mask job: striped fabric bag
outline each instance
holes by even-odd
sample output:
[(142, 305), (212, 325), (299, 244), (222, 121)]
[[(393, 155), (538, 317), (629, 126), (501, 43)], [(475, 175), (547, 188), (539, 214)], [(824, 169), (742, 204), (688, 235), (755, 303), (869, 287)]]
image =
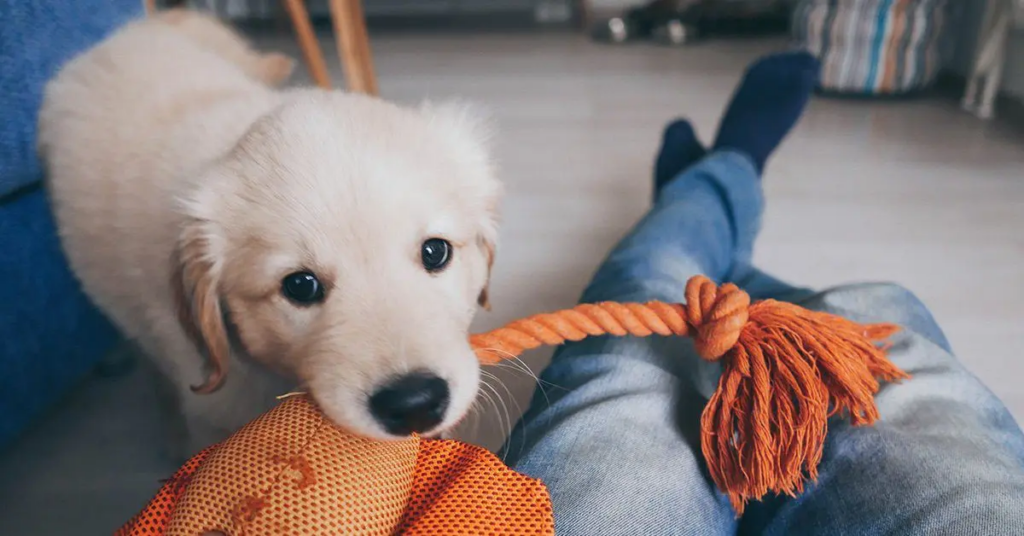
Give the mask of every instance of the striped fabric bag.
[(945, 24), (947, 0), (800, 0), (794, 10), (792, 30), (798, 46), (817, 55), (822, 61), (820, 88), (825, 93), (873, 96), (882, 95), (895, 96), (915, 92), (929, 87), (935, 80), (941, 68), (940, 41)]

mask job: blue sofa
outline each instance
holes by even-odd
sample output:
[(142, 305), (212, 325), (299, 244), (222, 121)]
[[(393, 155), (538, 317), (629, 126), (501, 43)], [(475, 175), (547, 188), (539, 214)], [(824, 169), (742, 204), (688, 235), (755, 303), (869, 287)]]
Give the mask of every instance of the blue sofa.
[(143, 15), (142, 0), (0, 0), (0, 449), (10, 444), (34, 419), (60, 399), (96, 365), (119, 339), (115, 329), (90, 303), (71, 274), (61, 250), (43, 186), (43, 171), (35, 150), (36, 120), (44, 85), (67, 60), (97, 42), (130, 19)]

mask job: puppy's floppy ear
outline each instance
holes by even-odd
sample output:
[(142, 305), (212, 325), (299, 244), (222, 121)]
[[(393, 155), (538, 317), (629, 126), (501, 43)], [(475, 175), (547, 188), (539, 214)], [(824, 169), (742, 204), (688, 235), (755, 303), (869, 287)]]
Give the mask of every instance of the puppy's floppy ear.
[(486, 260), (486, 279), (478, 298), (479, 306), (490, 310), (489, 291), (490, 274), (494, 262), (497, 237), (498, 217), (498, 206), (502, 191), (501, 183), (497, 180), (490, 152), (490, 143), (493, 129), (489, 116), (484, 109), (465, 102), (451, 101), (437, 104), (425, 102), (419, 108), (435, 132), (452, 150), (452, 154), (458, 155), (458, 161), (469, 180), (464, 181), (467, 206), (477, 207), (479, 211), (476, 215), (478, 229), (477, 246)]
[(171, 283), (181, 324), (199, 350), (208, 360), (209, 371), (204, 384), (191, 387), (194, 392), (201, 394), (213, 393), (223, 385), (226, 377), (230, 347), (218, 290), (221, 269), (212, 250), (212, 237), (204, 228), (204, 222), (192, 221), (185, 225), (172, 259), (173, 265)]
[(490, 281), (495, 255), (495, 243), (492, 241), (482, 236), (479, 240), (479, 246), (485, 254), (487, 271), (485, 283), (478, 297), (478, 305), (487, 311), (491, 311), (491, 306), (489, 294)]
[(478, 223), (477, 246), (485, 258), (486, 266), (486, 272), (483, 287), (478, 297), (478, 305), (487, 311), (491, 311), (490, 294), (490, 283), (497, 249), (499, 216), (498, 204), (501, 191), (500, 184), (493, 180), (495, 187), (490, 189), (484, 202), (483, 211), (478, 217)]

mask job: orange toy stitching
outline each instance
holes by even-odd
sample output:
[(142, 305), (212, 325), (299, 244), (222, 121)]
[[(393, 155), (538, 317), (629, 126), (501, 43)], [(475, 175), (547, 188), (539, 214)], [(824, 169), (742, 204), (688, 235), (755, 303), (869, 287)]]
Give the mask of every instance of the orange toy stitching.
[[(265, 489), (259, 491), (258, 496), (247, 496), (242, 498), (242, 502), (233, 518), (240, 536), (245, 535), (249, 527), (255, 520), (267, 503), (266, 499), (277, 485), (286, 485), (287, 473), (289, 469), (301, 471), (302, 477), (296, 485), (302, 490), (307, 472), (297, 468), (287, 459), (274, 459), (270, 461), (282, 465), (272, 479), (269, 486)], [(319, 421), (314, 430), (292, 459), (302, 457), (317, 438), (320, 431), (326, 423), (326, 419), (321, 415)]]

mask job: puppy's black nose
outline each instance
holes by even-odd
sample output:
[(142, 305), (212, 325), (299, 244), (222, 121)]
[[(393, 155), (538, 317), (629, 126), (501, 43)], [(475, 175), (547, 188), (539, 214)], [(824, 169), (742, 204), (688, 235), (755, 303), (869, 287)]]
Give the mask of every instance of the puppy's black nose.
[(450, 394), (447, 382), (439, 377), (425, 373), (413, 373), (399, 378), (383, 386), (370, 397), (369, 406), (372, 414), (388, 433), (396, 435), (408, 435), (427, 431), (438, 425), (443, 419), (445, 411), (448, 407)]

